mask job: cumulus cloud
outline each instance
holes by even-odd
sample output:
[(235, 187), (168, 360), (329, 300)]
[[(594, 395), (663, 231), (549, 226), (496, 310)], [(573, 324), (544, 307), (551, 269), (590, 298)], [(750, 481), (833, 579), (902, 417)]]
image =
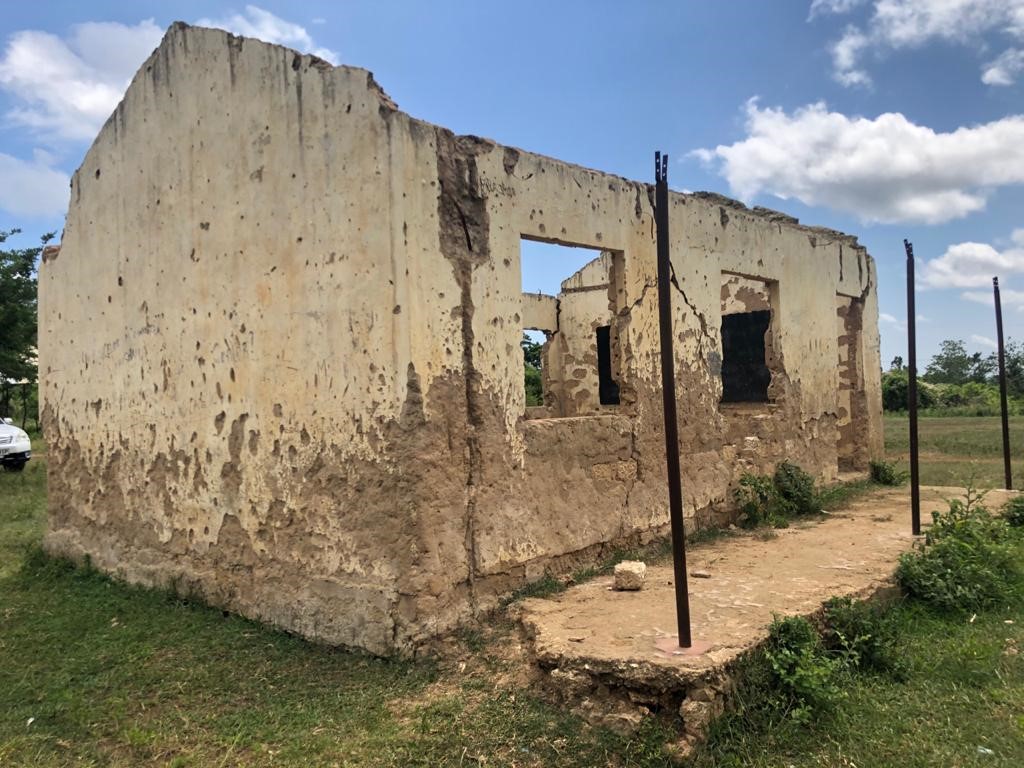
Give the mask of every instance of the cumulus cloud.
[(1020, 73), (1024, 71), (1024, 49), (1010, 48), (1002, 53), (999, 57), (985, 65), (982, 76), (982, 81), (988, 85), (1005, 86), (1012, 85)]
[(1010, 245), (1001, 251), (986, 243), (966, 242), (950, 245), (942, 256), (926, 262), (922, 271), (922, 281), (925, 286), (937, 288), (970, 288), (991, 286), (994, 275), (1003, 278), (1011, 275), (1024, 273), (1024, 229), (1018, 229), (1013, 232)]
[[(89, 22), (73, 26), (67, 38), (35, 30), (19, 31), (10, 36), (0, 59), (0, 86), (15, 102), (6, 117), (15, 124), (29, 129), (46, 140), (90, 141), (116, 106), (138, 68), (160, 42), (164, 31), (151, 18), (132, 25), (110, 22)], [(317, 45), (305, 29), (258, 7), (249, 5), (243, 14), (235, 14), (223, 19), (201, 19), (198, 24), (225, 28), (236, 33), (290, 46), (335, 62), (337, 54)]]
[(992, 349), (997, 349), (998, 345), (996, 341), (987, 337), (977, 334), (971, 334), (971, 340), (980, 345), (988, 347)]
[[(20, 30), (10, 35), (0, 56), (0, 88), (12, 103), (5, 116), (9, 123), (26, 129), (42, 143), (60, 148), (92, 140), (119, 102), (133, 75), (162, 39), (163, 31), (151, 18), (132, 25), (110, 22), (90, 22), (74, 25), (66, 37), (35, 30)], [(65, 212), (68, 196), (68, 175), (55, 167), (54, 157), (37, 148), (31, 161), (0, 153), (0, 208), (16, 216), (55, 216)], [(244, 12), (220, 20), (202, 19), (199, 24), (222, 27), (237, 33), (297, 48), (335, 63), (337, 54), (317, 45), (305, 29), (251, 4)]]
[(284, 20), (270, 12), (253, 5), (247, 5), (244, 14), (234, 13), (229, 16), (217, 19), (203, 18), (196, 22), (199, 26), (204, 26), (221, 28), (242, 36), (253, 37), (269, 42), (295, 48), (322, 58), (334, 64), (338, 64), (338, 54), (330, 49), (317, 46), (312, 37), (303, 26)]
[(755, 98), (746, 103), (746, 138), (732, 144), (696, 150), (691, 154), (724, 176), (733, 193), (746, 200), (763, 193), (852, 213), (869, 222), (910, 222), (934, 224), (962, 217), (984, 208), (988, 191), (998, 186), (1024, 184), (1024, 115), (1011, 116), (992, 122), (941, 133), (912, 122), (900, 113), (886, 113), (872, 119), (831, 112), (822, 101), (788, 113), (778, 108), (761, 108)]
[(48, 137), (73, 140), (90, 140), (116, 106), (137, 68), (159, 42), (163, 31), (150, 19), (133, 26), (110, 22), (92, 22), (76, 25), (66, 40), (49, 33), (29, 30), (16, 32), (9, 39), (0, 61), (0, 87), (14, 98), (15, 105), (6, 115), (11, 121)]
[(0, 208), (16, 217), (53, 217), (63, 215), (67, 207), (69, 195), (69, 175), (50, 166), (52, 159), (47, 152), (37, 151), (32, 161), (26, 161), (0, 152), (0, 178), (4, 179), (0, 187)]
[[(846, 86), (867, 84), (871, 80), (861, 65), (862, 55), (869, 50), (881, 51), (920, 47), (932, 41), (942, 41), (973, 46), (983, 53), (989, 45), (986, 35), (1024, 41), (1024, 0), (873, 0), (872, 13), (864, 26), (849, 25), (841, 37), (831, 45), (835, 79)], [(1014, 51), (1013, 47), (983, 69), (982, 81), (995, 85), (1010, 84), (1022, 68), (1013, 69)], [(851, 11), (858, 3), (841, 0), (813, 0), (809, 18), (828, 13), (842, 13)], [(996, 64), (1005, 56), (1010, 66)]]

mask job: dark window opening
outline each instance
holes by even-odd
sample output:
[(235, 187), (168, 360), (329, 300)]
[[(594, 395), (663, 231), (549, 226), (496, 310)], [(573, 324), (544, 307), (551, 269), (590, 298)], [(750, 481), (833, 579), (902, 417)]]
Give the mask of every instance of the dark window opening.
[(596, 331), (599, 383), (599, 400), (601, 405), (620, 405), (620, 392), (618, 383), (612, 378), (611, 326), (599, 326)]
[(722, 340), (723, 356), (721, 373), (723, 386), (722, 403), (768, 402), (768, 390), (771, 380), (771, 374), (766, 362), (766, 347), (765, 338), (770, 326), (771, 312), (766, 310), (725, 315), (722, 319)]

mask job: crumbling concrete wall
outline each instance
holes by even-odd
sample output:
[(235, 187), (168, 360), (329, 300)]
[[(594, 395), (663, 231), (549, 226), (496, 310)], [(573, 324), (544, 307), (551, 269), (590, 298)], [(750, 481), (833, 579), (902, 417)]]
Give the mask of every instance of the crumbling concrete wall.
[(614, 314), (609, 291), (614, 254), (605, 252), (562, 283), (558, 299), (558, 327), (546, 346), (544, 372), (545, 398), (549, 416), (560, 417), (592, 415), (602, 411), (599, 393), (598, 354), (596, 335), (597, 328), (612, 323)]
[[(48, 550), (91, 562), (134, 583), (174, 586), (228, 608), (322, 640), (384, 653), (412, 647), (542, 573), (590, 559), (611, 543), (650, 539), (668, 524), (661, 419), (652, 199), (648, 186), (434, 127), (400, 112), (365, 70), (337, 66), (272, 45), (176, 23), (136, 77), (77, 171), (61, 251), (41, 265), (40, 350), (44, 425), (51, 450)], [(860, 302), (858, 357), (865, 373), (879, 369), (874, 264), (853, 238), (714, 196), (672, 194), (675, 342), (688, 523), (694, 526), (725, 515), (729, 489), (744, 468), (765, 468), (784, 456), (827, 478), (838, 468), (839, 392), (836, 294)], [(519, 262), (521, 236), (605, 249), (615, 267), (579, 314), (560, 308), (570, 345), (592, 343), (595, 318), (603, 313), (612, 326), (621, 405), (594, 409), (583, 400), (572, 418), (526, 420), (520, 334), (546, 304), (524, 305)], [(781, 371), (771, 409), (744, 417), (720, 409), (722, 272), (771, 282)], [(878, 377), (865, 375), (861, 426), (870, 455), (881, 449)]]

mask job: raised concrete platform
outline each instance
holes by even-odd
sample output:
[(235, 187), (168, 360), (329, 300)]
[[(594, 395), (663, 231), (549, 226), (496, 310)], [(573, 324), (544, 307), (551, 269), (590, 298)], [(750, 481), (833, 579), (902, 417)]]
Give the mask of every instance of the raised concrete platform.
[[(689, 738), (699, 738), (710, 719), (722, 711), (729, 694), (731, 662), (764, 641), (773, 615), (812, 615), (832, 596), (868, 597), (894, 587), (892, 577), (900, 554), (911, 547), (909, 487), (875, 491), (824, 520), (796, 524), (769, 538), (763, 533), (745, 533), (695, 547), (688, 554), (688, 573), (702, 572), (707, 578), (689, 578), (693, 641), (706, 651), (694, 654), (661, 650), (674, 645), (676, 623), (672, 562), (649, 564), (645, 588), (638, 592), (613, 592), (609, 576), (573, 587), (553, 598), (524, 600), (517, 609), (540, 667), (550, 673), (552, 685), (567, 703), (594, 719), (626, 730), (647, 712), (671, 707), (679, 711)], [(931, 523), (931, 510), (944, 508), (944, 499), (962, 497), (962, 488), (922, 487), (922, 523)], [(1012, 492), (991, 491), (984, 502), (996, 510)]]

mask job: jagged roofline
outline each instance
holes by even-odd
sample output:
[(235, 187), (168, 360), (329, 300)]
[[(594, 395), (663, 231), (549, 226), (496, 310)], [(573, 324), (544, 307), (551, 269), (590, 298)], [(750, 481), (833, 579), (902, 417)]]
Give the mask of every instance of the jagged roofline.
[[(365, 73), (368, 87), (376, 92), (384, 107), (394, 111), (401, 111), (396, 103), (375, 79), (371, 71), (360, 67), (342, 64), (334, 65), (315, 55), (298, 51), (290, 47), (253, 38), (234, 34), (222, 29), (192, 25), (182, 21), (175, 21), (168, 28), (158, 46), (142, 64), (133, 77), (126, 91), (130, 90), (158, 57), (161, 51), (168, 46), (173, 35), (198, 30), (220, 33), (228, 44), (240, 47), (247, 43), (271, 47), (301, 58), (322, 73), (344, 70)], [(761, 206), (749, 207), (743, 202), (715, 192), (701, 191), (687, 193), (671, 191), (671, 197), (678, 199), (688, 198), (704, 200), (778, 224), (787, 226), (815, 235), (821, 235), (845, 242), (854, 248), (861, 250), (870, 259), (865, 247), (860, 244), (856, 236), (833, 229), (803, 224), (797, 218), (779, 211)], [(653, 184), (639, 181), (598, 169), (592, 168), (516, 147), (499, 143), (494, 140), (473, 136), (486, 142), (584, 171), (618, 179), (630, 185), (638, 184), (649, 188), (653, 200)], [(101, 129), (102, 133), (123, 108), (124, 101), (123, 97)], [(434, 125), (410, 116), (410, 118), (429, 125)]]

